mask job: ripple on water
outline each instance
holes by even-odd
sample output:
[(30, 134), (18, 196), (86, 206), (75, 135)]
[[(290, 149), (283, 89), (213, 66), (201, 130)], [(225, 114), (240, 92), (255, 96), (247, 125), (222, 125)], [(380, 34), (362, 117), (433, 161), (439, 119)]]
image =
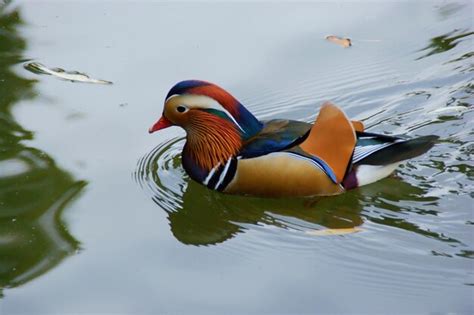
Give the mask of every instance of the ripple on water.
[(140, 159), (137, 164), (137, 168), (134, 174), (134, 179), (146, 192), (150, 194), (151, 198), (167, 212), (171, 212), (180, 208), (182, 204), (181, 197), (186, 184), (183, 179), (185, 176), (184, 170), (177, 166), (180, 150), (180, 143), (182, 146), (182, 139), (172, 139), (161, 144)]

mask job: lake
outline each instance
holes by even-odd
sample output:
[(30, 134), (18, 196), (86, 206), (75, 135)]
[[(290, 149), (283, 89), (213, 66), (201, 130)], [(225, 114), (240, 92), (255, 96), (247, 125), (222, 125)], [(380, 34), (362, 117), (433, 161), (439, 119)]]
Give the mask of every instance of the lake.
[[(240, 3), (123, 1), (2, 1), (0, 5), (0, 314), (199, 314), (299, 314), (303, 313), (376, 314), (474, 314), (474, 62), (473, 3), (453, 1), (373, 2), (244, 2)], [(440, 141), (430, 152), (402, 164), (390, 178), (334, 197), (270, 199), (223, 195), (191, 181), (180, 164), (185, 132), (175, 127), (149, 136), (147, 129), (162, 115), (164, 97), (173, 84), (184, 79), (205, 79), (226, 88), (260, 119), (287, 118), (313, 122), (323, 101), (330, 100), (341, 107), (350, 118), (362, 120), (370, 132), (412, 136), (439, 135)], [(113, 85), (63, 81), (55, 75), (83, 76), (75, 71), (86, 73), (90, 78), (113, 81)], [(328, 34), (350, 38), (353, 46), (346, 48), (325, 39)], [(56, 71), (52, 76), (31, 67), (32, 62)]]

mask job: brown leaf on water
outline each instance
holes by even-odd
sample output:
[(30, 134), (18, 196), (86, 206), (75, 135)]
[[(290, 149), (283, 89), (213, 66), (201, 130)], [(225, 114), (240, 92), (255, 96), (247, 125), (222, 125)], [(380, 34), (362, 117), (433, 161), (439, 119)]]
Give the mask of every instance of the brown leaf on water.
[(363, 231), (363, 229), (358, 227), (354, 227), (350, 228), (337, 228), (333, 229), (315, 230), (309, 230), (305, 232), (306, 234), (314, 236), (318, 236), (339, 235), (343, 235), (356, 233), (362, 231)]
[(352, 46), (351, 40), (348, 38), (343, 38), (333, 35), (328, 35), (330, 36), (326, 36), (326, 40), (327, 40), (334, 43), (339, 45), (345, 48)]

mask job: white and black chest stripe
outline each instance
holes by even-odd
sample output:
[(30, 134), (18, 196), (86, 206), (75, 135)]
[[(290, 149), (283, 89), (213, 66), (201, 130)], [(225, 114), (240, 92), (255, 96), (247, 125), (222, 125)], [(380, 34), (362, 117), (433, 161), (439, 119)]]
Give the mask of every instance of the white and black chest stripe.
[(213, 168), (211, 170), (206, 177), (201, 183), (211, 189), (219, 191), (223, 191), (232, 180), (234, 178), (237, 168), (238, 161), (235, 157), (230, 157), (225, 164), (219, 164)]

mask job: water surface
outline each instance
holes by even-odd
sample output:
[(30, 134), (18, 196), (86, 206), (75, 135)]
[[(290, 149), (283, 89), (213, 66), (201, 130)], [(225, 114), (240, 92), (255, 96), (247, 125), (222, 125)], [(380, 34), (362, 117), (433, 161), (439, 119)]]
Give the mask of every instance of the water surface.
[[(473, 7), (471, 2), (329, 3), (220, 3), (101, 2), (16, 1), (0, 5), (0, 312), (7, 314), (138, 313), (395, 313), (473, 313), (474, 260), (474, 186)], [(164, 96), (175, 82), (191, 78), (205, 79), (225, 87), (261, 119), (284, 117), (312, 122), (322, 101), (330, 100), (342, 107), (351, 118), (362, 120), (371, 132), (417, 136), (435, 134), (441, 137), (440, 143), (426, 154), (403, 164), (394, 176), (339, 196), (322, 198), (266, 199), (222, 195), (190, 181), (179, 162), (185, 134), (175, 127), (150, 136), (146, 130), (161, 114)], [(26, 70), (24, 64), (34, 62), (80, 72), (115, 83), (107, 86), (66, 81)], [(351, 38), (353, 46), (345, 49), (323, 39), (332, 34)], [(323, 235), (314, 232), (341, 228), (359, 231), (342, 235)]]

